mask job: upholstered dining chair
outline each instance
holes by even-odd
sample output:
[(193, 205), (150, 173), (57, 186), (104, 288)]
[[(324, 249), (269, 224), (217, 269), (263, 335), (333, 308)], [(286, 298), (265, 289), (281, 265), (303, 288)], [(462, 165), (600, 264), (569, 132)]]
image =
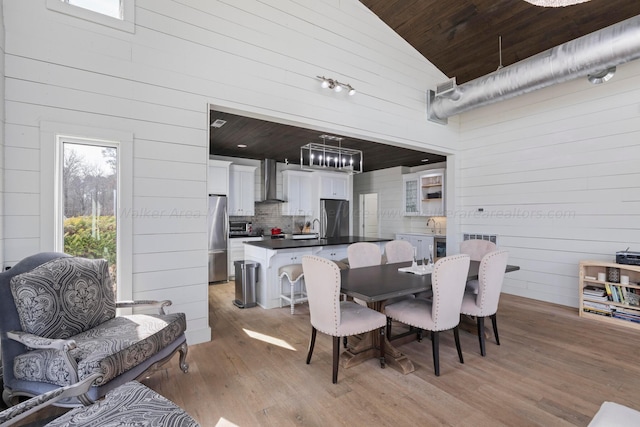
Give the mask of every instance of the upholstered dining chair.
[(358, 268), (372, 266), (381, 264), (382, 256), (380, 249), (376, 244), (368, 242), (357, 242), (348, 246), (347, 250), (347, 254), (350, 268)]
[[(431, 300), (419, 298), (403, 300), (386, 306), (385, 313), (388, 319), (387, 327), (390, 328), (391, 319), (420, 329), (431, 331), (432, 349), (435, 375), (440, 376), (439, 355), (439, 332), (453, 329), (454, 337), (460, 363), (464, 363), (460, 345), (458, 325), (460, 320), (460, 310), (470, 263), (470, 256), (463, 254), (442, 257), (435, 263), (432, 275), (432, 284), (433, 296)], [(418, 339), (421, 340), (421, 330), (418, 334)]]
[(314, 348), (317, 330), (333, 337), (333, 365), (332, 382), (337, 384), (340, 342), (340, 338), (369, 332), (376, 329), (380, 329), (380, 367), (385, 368), (384, 347), (384, 339), (386, 319), (385, 315), (368, 307), (364, 307), (351, 301), (340, 301), (340, 295), (341, 279), (339, 267), (332, 261), (321, 257), (307, 255), (302, 258), (303, 271), (305, 275), (312, 332), (307, 355), (306, 364), (310, 363)]
[[(482, 259), (487, 253), (495, 251), (498, 249), (495, 243), (487, 240), (477, 239), (469, 239), (471, 240), (466, 240), (460, 243), (460, 253), (469, 255), (472, 261), (481, 261)], [(478, 293), (478, 279), (467, 281), (466, 288), (466, 292), (470, 292), (476, 294)]]
[(414, 247), (408, 241), (404, 240), (394, 240), (386, 243), (385, 246), (385, 252), (387, 263), (391, 263), (408, 262), (413, 261), (414, 257)]
[[(348, 246), (347, 251), (348, 260), (349, 264), (349, 268), (359, 268), (380, 265), (382, 262), (382, 254), (379, 248), (376, 244), (368, 242), (357, 242)], [(354, 301), (359, 304), (364, 306), (368, 305), (364, 301), (354, 298)], [(346, 337), (344, 341), (346, 347)]]
[(478, 278), (479, 285), (477, 294), (467, 292), (464, 296), (461, 307), (461, 315), (476, 316), (481, 355), (485, 357), (485, 345), (484, 322), (484, 317), (491, 317), (496, 344), (500, 345), (498, 332), (496, 315), (502, 286), (508, 259), (508, 252), (503, 250), (490, 252), (483, 257), (480, 264)]

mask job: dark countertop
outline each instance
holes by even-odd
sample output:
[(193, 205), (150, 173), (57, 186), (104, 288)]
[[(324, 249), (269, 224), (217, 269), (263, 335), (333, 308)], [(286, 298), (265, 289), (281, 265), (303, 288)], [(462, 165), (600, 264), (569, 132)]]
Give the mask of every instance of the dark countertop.
[(305, 248), (321, 246), (346, 245), (358, 242), (371, 242), (375, 243), (380, 242), (386, 242), (393, 239), (372, 238), (368, 238), (356, 236), (344, 236), (342, 237), (323, 239), (271, 239), (259, 241), (246, 242), (245, 244), (273, 250), (286, 249)]

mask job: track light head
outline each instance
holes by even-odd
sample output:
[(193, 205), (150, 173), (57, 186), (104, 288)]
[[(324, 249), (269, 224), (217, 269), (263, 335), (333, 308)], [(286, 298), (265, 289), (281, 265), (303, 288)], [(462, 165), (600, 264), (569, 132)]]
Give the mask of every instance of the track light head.
[(344, 89), (347, 89), (350, 96), (353, 96), (357, 91), (349, 84), (342, 83), (338, 81), (331, 78), (327, 78), (323, 76), (317, 76), (317, 78), (321, 80), (321, 87), (327, 89), (331, 89), (336, 92), (340, 92)]

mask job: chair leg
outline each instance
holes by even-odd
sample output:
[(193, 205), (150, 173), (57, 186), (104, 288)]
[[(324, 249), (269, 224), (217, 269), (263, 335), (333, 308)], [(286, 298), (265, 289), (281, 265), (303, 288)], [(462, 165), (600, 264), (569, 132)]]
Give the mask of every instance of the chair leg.
[[(381, 327), (383, 328), (380, 328), (380, 360), (381, 368), (385, 368), (386, 361), (385, 360), (385, 327)], [(388, 320), (389, 322), (389, 318), (387, 318)]]
[(464, 363), (463, 357), (461, 349), (459, 334), (459, 328), (457, 325), (453, 330), (455, 343), (459, 358), (460, 363)]
[(500, 345), (499, 337), (498, 333), (497, 324), (497, 320), (496, 313), (494, 313), (494, 314), (490, 316), (492, 321), (493, 328), (494, 334), (496, 340), (496, 344), (499, 345)]
[(316, 337), (317, 332), (316, 328), (312, 326), (312, 332), (309, 344), (308, 353), (306, 361), (306, 364), (309, 364), (311, 359), (314, 348)]
[(417, 341), (420, 342), (422, 341), (423, 335), (423, 331), (422, 329), (418, 329), (417, 332)]
[(435, 375), (438, 376), (440, 375), (439, 358), (439, 332), (437, 331), (431, 331), (432, 348), (434, 367)]
[(338, 371), (338, 367), (340, 347), (340, 337), (333, 337), (333, 369), (332, 380), (333, 384), (337, 384)]
[(343, 337), (343, 347), (346, 349), (348, 345), (348, 337), (344, 336), (346, 337)]
[(392, 319), (389, 317), (387, 317), (386, 330), (386, 335), (388, 340), (392, 339), (391, 338), (391, 333)]
[(186, 359), (188, 351), (188, 346), (186, 342), (185, 342), (180, 346), (179, 353), (180, 355), (179, 360), (179, 364), (180, 368), (184, 373), (188, 373), (189, 365), (186, 361)]
[(295, 314), (294, 313), (294, 309), (295, 303), (294, 304), (295, 286), (295, 282), (290, 281), (290, 290), (291, 296), (290, 307), (291, 315)]
[(481, 355), (484, 357), (486, 354), (485, 347), (484, 326), (484, 317), (478, 316), (477, 317), (477, 324), (478, 336), (480, 347)]

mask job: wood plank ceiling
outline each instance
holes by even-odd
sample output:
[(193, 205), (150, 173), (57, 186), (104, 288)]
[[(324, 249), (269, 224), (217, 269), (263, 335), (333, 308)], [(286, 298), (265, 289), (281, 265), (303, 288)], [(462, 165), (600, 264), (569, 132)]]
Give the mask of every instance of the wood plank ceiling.
[(502, 65), (507, 66), (541, 52), (603, 28), (640, 14), (640, 0), (593, 0), (568, 7), (548, 8), (533, 5), (523, 0), (359, 0), (426, 58), (449, 77), (455, 77), (458, 85), (495, 71), (500, 64), (498, 36), (502, 36)]
[[(457, 83), (461, 84), (495, 71), (501, 63), (498, 36), (502, 37), (502, 65), (506, 66), (579, 37), (640, 14), (640, 0), (594, 0), (569, 7), (547, 8), (532, 5), (522, 0), (359, 0), (433, 64), (450, 77), (456, 77)], [(319, 137), (322, 132), (220, 112), (211, 111), (210, 123), (219, 118), (228, 122), (220, 129), (210, 128), (210, 154), (257, 159), (273, 158), (281, 162), (287, 159), (292, 163), (299, 163), (300, 147), (309, 142), (323, 142)], [(364, 151), (364, 170), (369, 171), (402, 165), (415, 166), (424, 164), (423, 159), (429, 158), (429, 163), (444, 161), (442, 156), (349, 138), (345, 138), (343, 146)], [(246, 144), (247, 148), (238, 148), (237, 144)]]

